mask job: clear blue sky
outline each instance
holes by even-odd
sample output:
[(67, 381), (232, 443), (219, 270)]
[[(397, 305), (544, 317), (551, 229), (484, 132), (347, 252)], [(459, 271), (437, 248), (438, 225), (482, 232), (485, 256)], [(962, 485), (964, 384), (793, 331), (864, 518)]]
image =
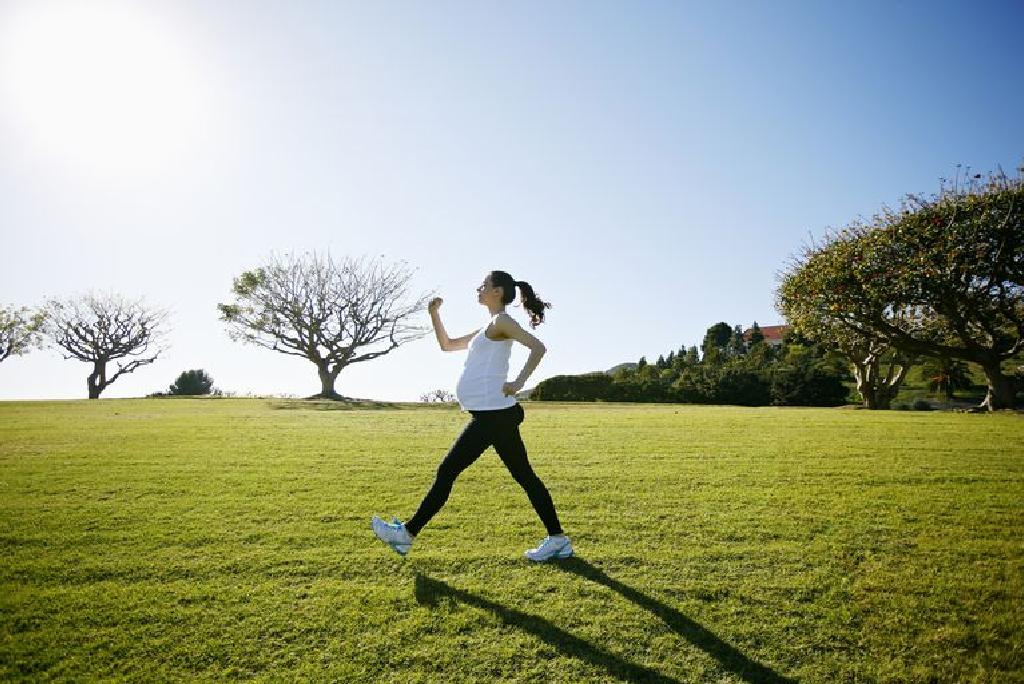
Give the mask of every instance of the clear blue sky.
[[(933, 191), (957, 164), (1014, 169), (1024, 156), (1024, 78), (1020, 50), (1022, 2), (386, 3), (177, 1), (173, 3), (4, 1), (0, 6), (0, 303), (26, 305), (91, 289), (116, 291), (173, 310), (168, 352), (157, 362), (117, 381), (103, 396), (140, 396), (166, 387), (182, 369), (204, 368), (228, 391), (308, 395), (320, 389), (311, 363), (229, 341), (214, 306), (228, 299), (232, 278), (273, 251), (328, 249), (335, 254), (381, 254), (417, 265), (417, 286), (445, 297), (443, 316), (453, 335), (475, 329), (485, 315), (473, 290), (488, 270), (501, 267), (555, 303), (538, 334), (550, 350), (528, 385), (551, 375), (592, 371), (699, 342), (709, 324), (781, 323), (772, 305), (777, 272), (805, 240), (912, 192)], [(433, 388), (453, 389), (463, 356), (441, 353), (431, 337), (342, 373), (336, 389), (350, 395), (408, 401)], [(84, 397), (87, 366), (50, 350), (0, 363), (0, 399)], [(515, 374), (527, 355), (520, 349), (513, 358)]]

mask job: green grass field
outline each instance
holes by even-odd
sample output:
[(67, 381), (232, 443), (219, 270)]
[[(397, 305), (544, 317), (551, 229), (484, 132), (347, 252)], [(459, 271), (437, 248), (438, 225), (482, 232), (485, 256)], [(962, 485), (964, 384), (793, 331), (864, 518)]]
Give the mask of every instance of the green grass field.
[(0, 680), (197, 680), (329, 681), (974, 682), (1024, 681), (1024, 423), (1020, 415), (640, 405), (528, 404), (523, 432), (535, 468), (548, 485), (579, 557), (537, 566), (521, 557), (544, 533), (527, 500), (490, 451), (460, 478), (449, 501), (404, 561), (374, 539), (368, 525), (372, 513), (411, 515), (465, 417), (450, 407), (379, 406), (374, 410), (287, 400), (186, 399), (0, 403)]

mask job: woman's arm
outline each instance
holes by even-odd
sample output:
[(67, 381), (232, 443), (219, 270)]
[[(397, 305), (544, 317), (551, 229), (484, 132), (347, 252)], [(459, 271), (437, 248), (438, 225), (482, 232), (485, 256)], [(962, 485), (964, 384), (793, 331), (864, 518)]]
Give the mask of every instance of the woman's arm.
[(507, 314), (500, 314), (494, 322), (494, 330), (500, 337), (516, 340), (530, 349), (530, 354), (522, 370), (515, 380), (504, 384), (503, 391), (505, 395), (513, 395), (523, 389), (526, 381), (538, 365), (547, 349), (541, 341), (521, 327), (516, 320)]
[(434, 298), (428, 305), (428, 311), (430, 314), (436, 337), (440, 347), (444, 351), (454, 351), (467, 349), (469, 342), (478, 331), (475, 331), (466, 335), (455, 339), (449, 338), (441, 320), (439, 313), (439, 308), (444, 301), (440, 298)]

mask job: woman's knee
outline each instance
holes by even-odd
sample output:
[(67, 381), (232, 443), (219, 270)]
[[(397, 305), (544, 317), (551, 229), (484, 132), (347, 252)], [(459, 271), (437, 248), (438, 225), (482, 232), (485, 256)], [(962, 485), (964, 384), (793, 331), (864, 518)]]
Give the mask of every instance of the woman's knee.
[(443, 461), (437, 468), (435, 476), (436, 481), (450, 484), (454, 481), (465, 468), (460, 464), (448, 461)]
[(534, 487), (538, 485), (543, 486), (542, 482), (531, 467), (528, 465), (521, 468), (509, 469), (515, 481), (523, 487), (527, 489)]

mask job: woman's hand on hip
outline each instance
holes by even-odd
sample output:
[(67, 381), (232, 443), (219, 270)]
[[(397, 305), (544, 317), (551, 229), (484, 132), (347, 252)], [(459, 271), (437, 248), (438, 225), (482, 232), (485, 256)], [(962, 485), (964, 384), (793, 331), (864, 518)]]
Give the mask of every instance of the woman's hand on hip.
[(502, 392), (506, 396), (513, 396), (524, 388), (521, 383), (513, 382), (507, 382), (503, 384)]

